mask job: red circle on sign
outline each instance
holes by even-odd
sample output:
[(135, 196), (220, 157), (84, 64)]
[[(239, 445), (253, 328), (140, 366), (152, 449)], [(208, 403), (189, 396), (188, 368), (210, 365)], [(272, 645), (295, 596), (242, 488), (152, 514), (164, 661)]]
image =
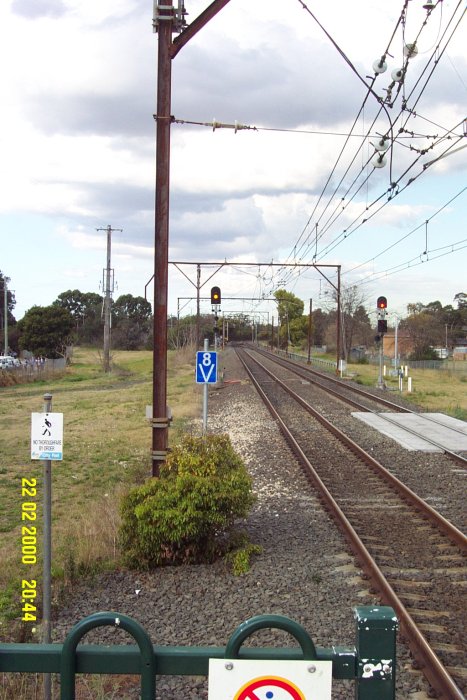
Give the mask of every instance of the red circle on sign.
[(299, 689), (291, 682), (279, 677), (266, 676), (266, 677), (257, 678), (250, 682), (249, 682), (235, 695), (234, 700), (260, 700), (254, 691), (267, 686), (275, 688), (274, 687), (287, 691), (290, 695), (290, 700), (305, 700), (305, 697)]

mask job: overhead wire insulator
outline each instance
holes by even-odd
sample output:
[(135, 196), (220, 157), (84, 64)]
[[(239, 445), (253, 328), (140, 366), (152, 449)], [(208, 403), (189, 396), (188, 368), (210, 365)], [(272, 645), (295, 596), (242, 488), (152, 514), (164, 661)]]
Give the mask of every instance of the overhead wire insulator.
[(415, 42), (413, 43), (408, 43), (404, 45), (403, 53), (407, 58), (411, 58), (415, 57), (418, 53), (418, 49)]
[(234, 124), (225, 123), (217, 122), (213, 117), (212, 123), (212, 127), (213, 131), (220, 128), (233, 129), (236, 134), (240, 130), (256, 130), (256, 127), (252, 127), (247, 125), (242, 124), (235, 120)]
[(404, 77), (404, 70), (402, 69), (394, 69), (391, 73), (391, 77), (394, 82), (402, 82)]
[(373, 64), (372, 66), (373, 70), (376, 74), (380, 74), (384, 73), (387, 69), (387, 64), (385, 61), (383, 57), (380, 58), (382, 59), (377, 59)]
[(385, 167), (387, 161), (385, 155), (381, 153), (379, 153), (374, 156), (372, 160), (372, 164), (374, 168), (381, 168)]
[(390, 145), (390, 141), (387, 137), (383, 137), (380, 139), (375, 143), (370, 142), (376, 150), (376, 151), (383, 152), (387, 151)]

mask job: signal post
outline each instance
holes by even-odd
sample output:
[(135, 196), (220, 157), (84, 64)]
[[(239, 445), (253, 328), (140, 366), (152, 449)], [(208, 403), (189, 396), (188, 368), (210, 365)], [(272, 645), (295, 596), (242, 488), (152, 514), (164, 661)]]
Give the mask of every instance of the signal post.
[(387, 322), (386, 318), (387, 312), (387, 298), (381, 295), (377, 300), (377, 331), (376, 340), (379, 345), (379, 375), (378, 377), (377, 388), (385, 389), (385, 384), (383, 378), (383, 338), (385, 333), (387, 333)]

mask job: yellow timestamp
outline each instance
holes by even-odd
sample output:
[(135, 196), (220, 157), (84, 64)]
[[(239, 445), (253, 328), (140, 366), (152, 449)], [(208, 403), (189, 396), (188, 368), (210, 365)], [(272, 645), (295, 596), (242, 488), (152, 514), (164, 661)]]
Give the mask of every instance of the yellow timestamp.
[[(35, 478), (27, 479), (22, 477), (21, 484), (21, 518), (22, 522), (21, 533), (21, 559), (23, 564), (29, 567), (37, 563), (37, 526), (34, 524), (37, 518), (37, 505), (36, 501), (37, 491), (37, 481)], [(23, 579), (21, 585), (22, 621), (37, 621), (37, 609), (35, 604), (37, 593), (37, 582), (33, 579), (29, 580)]]
[(22, 603), (22, 621), (37, 621), (37, 609), (35, 604), (37, 593), (37, 584), (36, 580), (24, 580), (23, 578), (22, 583), (21, 597)]

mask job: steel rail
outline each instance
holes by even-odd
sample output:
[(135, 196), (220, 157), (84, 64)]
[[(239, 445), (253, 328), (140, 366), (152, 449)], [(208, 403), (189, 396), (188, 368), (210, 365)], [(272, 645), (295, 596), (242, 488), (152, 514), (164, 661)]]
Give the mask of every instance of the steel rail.
[[(317, 375), (327, 381), (328, 378), (310, 369), (301, 367), (292, 362), (255, 348), (248, 348), (247, 352), (252, 358), (251, 351), (256, 352), (282, 367), (320, 388), (333, 396), (346, 403), (363, 412), (372, 412), (365, 406), (349, 397), (344, 396), (337, 391), (323, 384), (315, 378), (308, 375)], [(340, 383), (335, 379), (329, 378), (332, 383)], [(400, 412), (405, 411), (405, 409), (399, 407)], [(378, 396), (374, 401), (379, 401)], [(366, 397), (371, 396), (366, 393)]]
[[(416, 430), (407, 426), (403, 426), (395, 420), (384, 413), (380, 413), (366, 407), (350, 398), (339, 393), (339, 392), (324, 385), (315, 379), (309, 377), (308, 374), (316, 375), (326, 381), (342, 386), (340, 381), (331, 377), (327, 377), (316, 371), (308, 368), (303, 368), (290, 361), (277, 357), (270, 353), (254, 348), (253, 351), (262, 355), (300, 377), (309, 381), (340, 400), (364, 412), (371, 413), (380, 417), (387, 422), (417, 437), (421, 437)], [(394, 410), (399, 413), (404, 413), (418, 416), (429, 422), (446, 427), (450, 427), (433, 418), (428, 417), (424, 414), (397, 405), (381, 397), (376, 396), (356, 387), (348, 387), (346, 384), (345, 388), (358, 394), (376, 403), (379, 403)], [(423, 436), (422, 439), (438, 449), (449, 458), (462, 466), (467, 467), (467, 458), (447, 448), (430, 438)], [(464, 432), (455, 428), (449, 428), (464, 436)]]
[[(275, 354), (271, 353), (263, 348), (252, 348), (257, 352), (273, 359), (280, 364), (285, 363), (284, 365), (294, 365), (305, 373), (314, 375), (334, 384), (341, 386), (342, 382), (338, 379), (318, 371), (309, 367), (301, 367), (292, 360), (277, 357)], [(352, 386), (349, 390), (366, 398), (369, 398), (397, 412), (410, 413), (413, 412), (409, 409), (398, 405), (388, 399), (370, 394), (363, 389)]]
[[(388, 582), (355, 530), (312, 465), (263, 390), (252, 372), (247, 365), (241, 353), (237, 349), (237, 354), (252, 382), (294, 453), (317, 488), (330, 512), (338, 524), (365, 572), (386, 603), (394, 608), (399, 619), (402, 633), (406, 638), (413, 653), (420, 665), (420, 669), (434, 689), (446, 700), (465, 700), (465, 697), (420, 631), (402, 602)], [(362, 453), (370, 457), (371, 462), (378, 466), (378, 472), (388, 472), (380, 464), (337, 429), (339, 433), (355, 447), (357, 455)], [(404, 486), (404, 490), (409, 492), (427, 508), (427, 513), (433, 512), (443, 521), (447, 521), (394, 477), (394, 481)], [(295, 394), (295, 397), (301, 405), (307, 410), (312, 407)], [(449, 523), (448, 523), (462, 538), (464, 547), (467, 547), (467, 538)], [(251, 360), (257, 364), (273, 378), (273, 374), (250, 356)], [(294, 393), (279, 380), (279, 384), (293, 397)], [(324, 424), (332, 425), (323, 417), (317, 418)], [(335, 425), (331, 432), (335, 435)], [(317, 413), (312, 409), (311, 414)]]
[(395, 488), (406, 500), (423, 513), (462, 550), (467, 552), (467, 537), (449, 521), (433, 508), (388, 470), (377, 460), (347, 435), (333, 424), (276, 376), (258, 360), (249, 355), (252, 361), (256, 363), (264, 371), (299, 404), (315, 418), (330, 432), (363, 461)]

